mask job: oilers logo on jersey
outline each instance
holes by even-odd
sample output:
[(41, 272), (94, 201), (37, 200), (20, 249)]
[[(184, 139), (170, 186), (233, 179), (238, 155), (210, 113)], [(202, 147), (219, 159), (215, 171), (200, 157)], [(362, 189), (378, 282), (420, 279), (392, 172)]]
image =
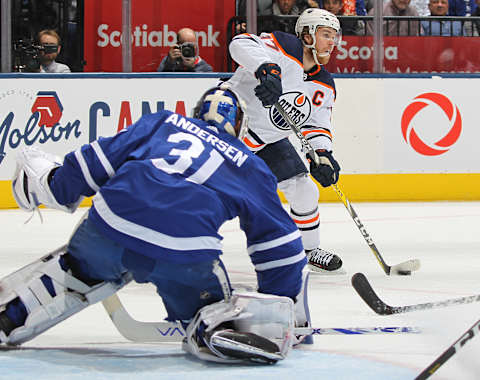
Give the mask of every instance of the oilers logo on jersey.
[[(312, 107), (310, 99), (304, 93), (297, 91), (283, 93), (279, 100), (279, 103), (288, 114), (297, 126), (303, 125), (310, 117)], [(284, 131), (291, 129), (280, 114), (275, 107), (271, 107), (269, 111), (269, 118), (272, 124), (277, 128)]]

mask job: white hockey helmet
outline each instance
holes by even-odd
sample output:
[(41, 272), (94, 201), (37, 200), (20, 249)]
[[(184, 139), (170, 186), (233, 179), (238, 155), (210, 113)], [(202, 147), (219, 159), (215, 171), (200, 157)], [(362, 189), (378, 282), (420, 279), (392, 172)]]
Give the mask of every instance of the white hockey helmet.
[(318, 27), (329, 27), (334, 29), (338, 33), (340, 30), (340, 24), (338, 18), (333, 14), (324, 9), (314, 8), (309, 8), (302, 12), (298, 18), (295, 27), (296, 34), (300, 39), (305, 27), (308, 27), (309, 35), (314, 35)]
[[(318, 27), (328, 27), (334, 29), (336, 33), (334, 42), (334, 46), (338, 46), (341, 41), (341, 29), (339, 20), (334, 14), (324, 9), (313, 8), (305, 9), (298, 18), (295, 27), (296, 36), (301, 39), (303, 44), (308, 48), (312, 49), (315, 62), (319, 64), (316, 48), (316, 32)], [(302, 37), (306, 32), (306, 27), (308, 31), (307, 33), (312, 37), (313, 40), (311, 45), (306, 44)], [(327, 53), (318, 54), (321, 57), (327, 57), (331, 55), (331, 51)]]

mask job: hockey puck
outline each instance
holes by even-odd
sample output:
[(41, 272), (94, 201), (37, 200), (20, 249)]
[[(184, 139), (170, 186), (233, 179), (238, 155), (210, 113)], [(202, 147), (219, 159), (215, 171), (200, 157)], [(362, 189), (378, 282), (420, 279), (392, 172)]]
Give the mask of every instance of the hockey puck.
[(397, 271), (398, 275), (406, 276), (407, 275), (411, 275), (412, 272), (410, 271), (403, 271), (399, 270)]

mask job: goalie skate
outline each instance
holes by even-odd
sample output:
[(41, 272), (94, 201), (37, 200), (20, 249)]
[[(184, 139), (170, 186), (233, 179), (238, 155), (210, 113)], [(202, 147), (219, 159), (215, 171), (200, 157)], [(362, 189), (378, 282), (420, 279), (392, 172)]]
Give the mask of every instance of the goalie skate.
[(211, 350), (228, 357), (234, 358), (267, 364), (273, 364), (284, 358), (277, 344), (268, 339), (253, 333), (230, 330), (217, 330), (210, 334), (207, 333), (205, 337)]
[(346, 274), (345, 270), (342, 267), (342, 262), (341, 258), (337, 255), (324, 250), (320, 248), (314, 248), (316, 249), (306, 251), (308, 259), (308, 268), (312, 271), (321, 273), (326, 274)]

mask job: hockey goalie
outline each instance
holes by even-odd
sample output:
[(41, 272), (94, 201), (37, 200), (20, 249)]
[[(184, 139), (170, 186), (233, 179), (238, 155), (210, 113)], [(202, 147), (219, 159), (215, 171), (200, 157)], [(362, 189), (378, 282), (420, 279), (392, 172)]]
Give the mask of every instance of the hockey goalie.
[[(131, 281), (154, 284), (167, 312), (167, 321), (181, 323), (186, 332), (183, 349), (201, 359), (222, 362), (251, 361), (270, 364), (285, 358), (294, 344), (309, 340), (312, 336), (296, 336), (294, 328), (309, 326), (309, 315), (305, 294), (308, 276), (304, 269), (307, 261), (298, 229), (281, 204), (276, 192), (276, 179), (264, 163), (246, 148), (241, 141), (247, 126), (244, 102), (227, 87), (217, 87), (207, 91), (198, 102), (191, 119), (166, 110), (146, 116), (113, 137), (101, 138), (66, 155), (63, 160), (35, 148), (24, 149), (17, 159), (17, 166), (12, 185), (14, 196), (20, 208), (31, 212), (40, 205), (73, 213), (84, 196), (94, 196), (92, 206), (73, 232), (68, 244), (0, 280), (0, 343), (10, 345), (17, 345), (31, 340), (46, 330), (94, 303), (109, 297)], [(248, 254), (257, 275), (258, 291), (232, 291), (228, 275), (221, 259), (222, 247), (218, 230), (223, 223), (237, 216), (247, 239)]]

